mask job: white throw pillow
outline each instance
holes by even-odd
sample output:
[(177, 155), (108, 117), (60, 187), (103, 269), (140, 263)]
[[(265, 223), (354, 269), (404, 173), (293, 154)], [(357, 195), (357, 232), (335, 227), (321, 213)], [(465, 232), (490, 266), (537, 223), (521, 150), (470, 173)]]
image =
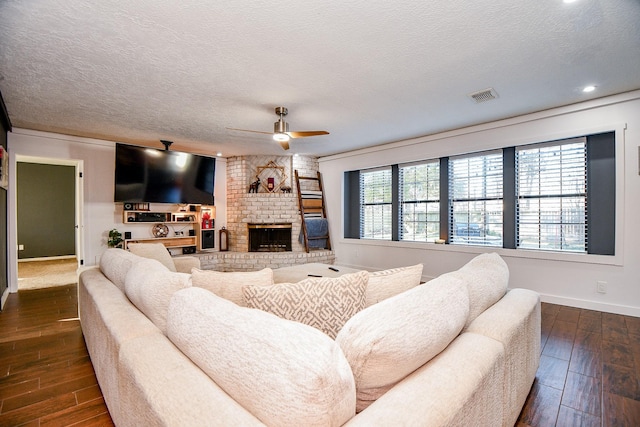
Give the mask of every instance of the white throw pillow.
[(161, 243), (129, 243), (127, 246), (129, 251), (137, 255), (145, 258), (154, 259), (161, 263), (171, 271), (176, 272), (176, 268), (173, 259), (165, 246)]
[(125, 277), (132, 265), (142, 260), (143, 259), (130, 252), (117, 248), (109, 248), (102, 255), (99, 263), (101, 272), (115, 285), (124, 293), (125, 291)]
[(446, 274), (427, 283), (385, 300), (359, 312), (346, 323), (336, 338), (351, 366), (356, 384), (357, 402), (357, 412), (361, 411), (413, 371), (423, 365), (447, 347), (450, 342), (458, 335), (465, 323), (469, 310), (469, 302), (467, 289), (460, 279)]
[(365, 307), (365, 293), (367, 286), (368, 274), (365, 270), (357, 273), (343, 275), (336, 278), (308, 278), (296, 283), (282, 283), (269, 286), (247, 286), (243, 288), (244, 299), (248, 308), (257, 308), (274, 314), (282, 318), (303, 323), (321, 330), (333, 339), (348, 320), (355, 314)]
[(469, 293), (470, 309), (469, 316), (465, 325), (465, 328), (483, 312), (498, 301), (506, 294), (509, 278), (509, 272), (508, 267), (502, 258), (497, 253), (488, 253), (477, 256), (457, 271), (450, 273), (455, 275), (462, 280), (466, 284)]
[(176, 292), (171, 300), (168, 315), (168, 336), (173, 343), (208, 375), (230, 396), (265, 424), (277, 426), (340, 426), (355, 415), (355, 386), (349, 365), (337, 344), (323, 333), (309, 326), (283, 319), (263, 311), (241, 307), (200, 288), (194, 287)]
[(366, 299), (366, 308), (392, 296), (399, 294), (420, 284), (423, 270), (423, 264), (416, 264), (418, 265), (390, 269), (386, 270), (373, 272), (369, 273), (369, 281), (367, 286)]
[(242, 289), (244, 285), (273, 285), (273, 271), (269, 267), (258, 271), (246, 272), (223, 272), (193, 268), (191, 271), (193, 286), (206, 289), (221, 297), (233, 302), (240, 306), (246, 306), (243, 296)]
[(144, 259), (130, 268), (125, 280), (125, 292), (130, 301), (143, 313), (166, 335), (166, 318), (170, 299), (175, 291), (191, 286), (190, 274), (172, 272), (159, 262), (152, 259)]

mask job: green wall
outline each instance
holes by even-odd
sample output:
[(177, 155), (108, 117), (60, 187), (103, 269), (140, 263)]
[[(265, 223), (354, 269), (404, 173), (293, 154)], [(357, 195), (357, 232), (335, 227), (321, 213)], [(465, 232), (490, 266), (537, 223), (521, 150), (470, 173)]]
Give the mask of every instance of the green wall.
[(17, 216), (18, 246), (23, 245), (23, 249), (18, 251), (18, 259), (76, 255), (75, 240), (75, 168), (71, 166), (17, 162)]

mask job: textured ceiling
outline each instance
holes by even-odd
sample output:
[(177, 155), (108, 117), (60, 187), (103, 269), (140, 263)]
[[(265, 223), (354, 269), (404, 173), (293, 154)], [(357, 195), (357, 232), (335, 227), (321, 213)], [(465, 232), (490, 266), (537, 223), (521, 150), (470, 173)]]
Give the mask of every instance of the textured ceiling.
[[(274, 106), (288, 106), (290, 130), (328, 130), (331, 135), (292, 140), (290, 153), (326, 155), (495, 120), (640, 88), (640, 2), (636, 0), (579, 0), (568, 5), (559, 0), (500, 0), (476, 2), (461, 0), (405, 1), (372, 0), (326, 1), (185, 1), (1, 0), (0, 5), (0, 86), (13, 126), (161, 147), (160, 138), (176, 141), (172, 148), (210, 154), (220, 151), (225, 156), (247, 154), (284, 154), (280, 147), (267, 135), (227, 130), (232, 127), (270, 132), (276, 119)], [(477, 105), (467, 94), (491, 87), (500, 97)], [(581, 88), (589, 83), (598, 86), (595, 92), (583, 95)]]

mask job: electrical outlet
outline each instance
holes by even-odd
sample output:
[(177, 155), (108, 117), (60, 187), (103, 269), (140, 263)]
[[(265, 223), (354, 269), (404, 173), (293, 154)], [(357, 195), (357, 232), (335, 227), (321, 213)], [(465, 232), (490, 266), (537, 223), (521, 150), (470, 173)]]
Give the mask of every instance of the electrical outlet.
[(596, 291), (597, 293), (606, 294), (607, 290), (607, 282), (601, 281), (597, 281), (596, 284)]
[(22, 244), (21, 243), (18, 247), (18, 248), (20, 251), (24, 250), (24, 245)]

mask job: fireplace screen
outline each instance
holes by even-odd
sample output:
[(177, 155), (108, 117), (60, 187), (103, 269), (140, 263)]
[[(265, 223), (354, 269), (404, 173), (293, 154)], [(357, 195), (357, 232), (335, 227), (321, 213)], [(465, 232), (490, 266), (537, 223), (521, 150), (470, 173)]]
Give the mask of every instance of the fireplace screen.
[(273, 252), (292, 251), (292, 223), (279, 223), (277, 224), (248, 224), (249, 238), (249, 252)]

